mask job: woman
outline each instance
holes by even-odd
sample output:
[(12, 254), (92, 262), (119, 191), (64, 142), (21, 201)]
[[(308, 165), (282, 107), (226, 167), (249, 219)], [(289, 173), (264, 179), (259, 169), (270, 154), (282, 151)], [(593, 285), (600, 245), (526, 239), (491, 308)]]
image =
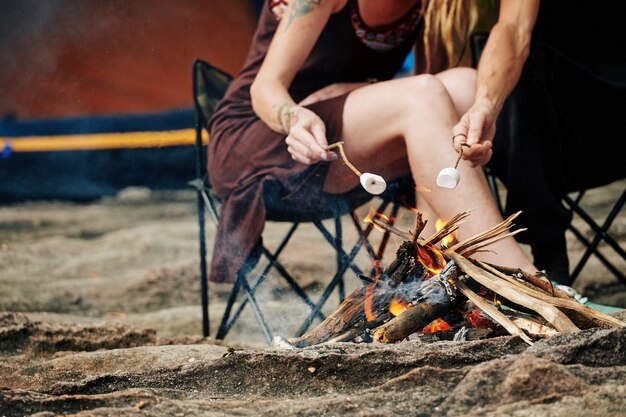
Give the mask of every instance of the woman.
[[(498, 111), (517, 80), (526, 55), (538, 2), (502, 1), (499, 19), (477, 74), (470, 68), (443, 69), (447, 62), (456, 65), (455, 40), (464, 39), (473, 14), (461, 0), (419, 2), (415, 0), (273, 0), (266, 4), (245, 66), (233, 82), (210, 123), (209, 173), (214, 187), (225, 200), (212, 263), (212, 281), (232, 280), (260, 237), (266, 214), (271, 217), (287, 207), (297, 212), (339, 210), (362, 203), (369, 197), (360, 188), (358, 178), (337, 160), (336, 153), (326, 150), (326, 145), (342, 139), (347, 157), (358, 167), (391, 180), (410, 174), (417, 185), (433, 191), (419, 194), (439, 217), (449, 218), (463, 210), (475, 208), (477, 212), (463, 225), (458, 237), (462, 239), (483, 231), (502, 220), (492, 198), (481, 168), (491, 158), (491, 140)], [(537, 271), (512, 237), (491, 246), (492, 252), (479, 255), (484, 260)], [(439, 169), (452, 165), (458, 156), (449, 139), (454, 136), (457, 148), (465, 139), (470, 145), (459, 168), (463, 179), (455, 190), (439, 189), (435, 183)], [(392, 79), (414, 44), (424, 73), (412, 77)]]

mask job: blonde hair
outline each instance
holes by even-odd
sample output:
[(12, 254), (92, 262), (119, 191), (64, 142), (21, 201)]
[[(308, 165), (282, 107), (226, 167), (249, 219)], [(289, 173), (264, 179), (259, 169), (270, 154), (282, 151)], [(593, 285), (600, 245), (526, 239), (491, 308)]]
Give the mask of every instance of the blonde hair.
[(449, 67), (458, 65), (459, 62), (463, 55), (469, 34), (474, 27), (476, 23), (478, 15), (476, 4), (474, 0), (429, 0), (424, 15), (424, 30), (423, 43), (426, 60), (426, 68), (430, 69), (431, 42), (435, 41), (436, 45), (442, 43), (446, 53)]

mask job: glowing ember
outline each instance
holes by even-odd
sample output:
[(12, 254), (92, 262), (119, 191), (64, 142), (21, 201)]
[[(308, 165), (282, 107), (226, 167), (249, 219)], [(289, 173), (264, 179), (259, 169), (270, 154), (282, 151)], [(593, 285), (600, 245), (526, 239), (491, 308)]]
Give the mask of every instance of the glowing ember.
[(435, 275), (441, 272), (446, 264), (445, 258), (444, 258), (442, 253), (432, 244), (428, 244), (424, 246), (417, 244), (417, 253), (419, 262), (432, 274)]
[(408, 304), (400, 300), (394, 298), (391, 302), (389, 307), (389, 311), (392, 315), (397, 316), (398, 316), (408, 309)]
[[(450, 234), (446, 236), (441, 240), (441, 246), (444, 247), (449, 247), (449, 245), (454, 239), (453, 235), (451, 234)], [(442, 229), (445, 225), (446, 223), (447, 222), (440, 218), (436, 220), (435, 225), (435, 229), (438, 231)]]
[(470, 323), (472, 327), (477, 328), (494, 328), (495, 324), (492, 320), (486, 317), (481, 314), (481, 310), (475, 307), (472, 311), (465, 313), (465, 317)]
[(440, 318), (438, 318), (425, 327), (421, 330), (420, 329), (420, 333), (425, 334), (427, 334), (439, 332), (452, 330), (452, 327), (444, 320)]

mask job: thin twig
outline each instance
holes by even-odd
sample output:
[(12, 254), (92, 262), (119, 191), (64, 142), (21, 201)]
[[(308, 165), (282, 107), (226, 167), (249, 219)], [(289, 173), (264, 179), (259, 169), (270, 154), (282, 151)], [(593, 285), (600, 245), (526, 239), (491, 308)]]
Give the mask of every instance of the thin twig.
[(417, 210), (416, 213), (415, 218), (414, 227), (412, 231), (413, 237), (412, 239), (413, 243), (416, 243), (418, 238), (420, 234), (423, 230), (426, 225), (427, 221), (424, 221), (422, 217), (422, 213), (421, 212)]
[(413, 241), (413, 236), (411, 233), (405, 232), (395, 227), (390, 225), (386, 222), (378, 218), (372, 217), (372, 222), (376, 225), (390, 232), (391, 233), (410, 241)]
[(467, 248), (472, 247), (480, 243), (497, 236), (503, 233), (509, 232), (509, 229), (513, 222), (521, 213), (520, 211), (515, 213), (497, 225), (488, 230), (469, 238), (462, 242), (460, 242), (450, 248), (450, 249), (459, 253), (464, 252)]
[(345, 153), (343, 146), (344, 142), (340, 141), (332, 144), (325, 147), (325, 150), (330, 150), (334, 148), (338, 148), (339, 152), (344, 164), (355, 173), (356, 176), (360, 178), (362, 174), (348, 159)]
[(466, 218), (470, 215), (473, 210), (468, 210), (470, 211), (465, 211), (458, 214), (451, 219), (438, 231), (429, 238), (425, 240), (425, 243), (430, 243), (435, 244), (442, 240), (446, 236), (456, 231)]
[(459, 156), (455, 164), (454, 168), (456, 169), (458, 166), (463, 156), (463, 147), (467, 147), (470, 148), (471, 146), (465, 143), (461, 143), (463, 144), (460, 144)]

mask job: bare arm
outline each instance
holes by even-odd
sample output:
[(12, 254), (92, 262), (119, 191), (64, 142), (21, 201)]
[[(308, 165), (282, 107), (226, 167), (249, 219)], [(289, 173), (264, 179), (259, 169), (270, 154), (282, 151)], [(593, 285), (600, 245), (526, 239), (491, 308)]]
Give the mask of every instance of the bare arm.
[(294, 159), (309, 164), (329, 157), (323, 148), (327, 145), (324, 123), (313, 112), (296, 104), (288, 92), (290, 84), (312, 49), (326, 23), (339, 4), (340, 0), (293, 0), (278, 27), (263, 63), (251, 87), (252, 106), (256, 114), (273, 130), (288, 134), (286, 141)]
[[(468, 144), (472, 145), (470, 149), (464, 152), (464, 159), (470, 160), (473, 165), (485, 165), (491, 157), (491, 142), (495, 134), (495, 122), (505, 101), (519, 80), (524, 65), (529, 53), (532, 30), (536, 20), (539, 7), (539, 0), (501, 0), (499, 19), (492, 29), (479, 63), (478, 68), (476, 97), (474, 103), (468, 112), (462, 116), (461, 121), (455, 126), (454, 134), (466, 134)], [(455, 146), (466, 140), (462, 137), (457, 137)]]

